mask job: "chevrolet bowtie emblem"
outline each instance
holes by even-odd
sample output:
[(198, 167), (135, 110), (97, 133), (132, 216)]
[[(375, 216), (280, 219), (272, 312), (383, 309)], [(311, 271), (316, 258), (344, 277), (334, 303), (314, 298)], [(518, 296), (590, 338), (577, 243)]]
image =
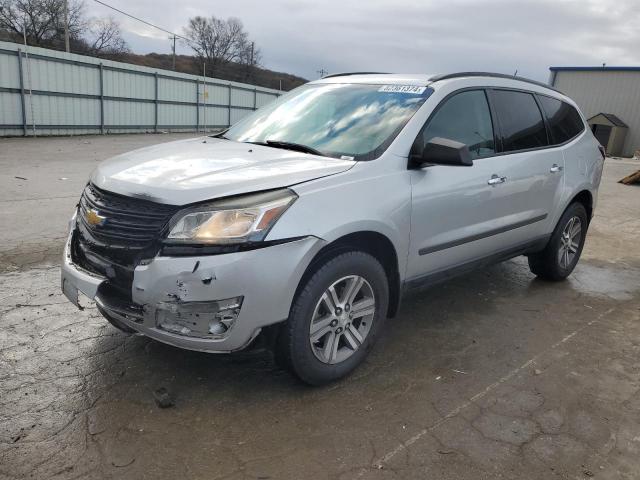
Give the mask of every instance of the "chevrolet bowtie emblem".
[(97, 210), (93, 209), (89, 209), (85, 214), (85, 218), (88, 223), (93, 226), (103, 226), (106, 222), (106, 217), (99, 214)]

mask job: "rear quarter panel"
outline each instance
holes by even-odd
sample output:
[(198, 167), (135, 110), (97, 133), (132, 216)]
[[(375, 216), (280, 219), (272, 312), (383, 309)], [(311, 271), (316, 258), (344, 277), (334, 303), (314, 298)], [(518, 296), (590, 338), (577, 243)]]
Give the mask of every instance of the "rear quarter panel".
[(562, 206), (556, 214), (556, 222), (574, 197), (582, 190), (587, 190), (592, 194), (594, 212), (597, 202), (598, 189), (601, 179), (604, 162), (598, 148), (599, 144), (589, 129), (586, 129), (585, 132), (574, 141), (563, 147), (562, 147), (565, 163), (564, 185), (561, 206)]

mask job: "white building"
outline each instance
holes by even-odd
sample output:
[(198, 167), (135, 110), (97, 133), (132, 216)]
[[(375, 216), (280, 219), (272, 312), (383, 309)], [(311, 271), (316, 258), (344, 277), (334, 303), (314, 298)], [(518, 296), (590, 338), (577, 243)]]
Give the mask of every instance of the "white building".
[(594, 133), (611, 155), (630, 157), (640, 148), (640, 67), (604, 67), (551, 67), (550, 84), (574, 100), (588, 119)]

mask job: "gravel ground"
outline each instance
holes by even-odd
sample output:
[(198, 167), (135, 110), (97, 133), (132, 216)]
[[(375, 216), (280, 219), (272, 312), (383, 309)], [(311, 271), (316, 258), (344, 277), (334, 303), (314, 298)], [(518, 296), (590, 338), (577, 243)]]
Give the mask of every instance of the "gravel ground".
[[(384, 335), (364, 365), (348, 379), (324, 388), (308, 388), (277, 368), (267, 352), (213, 355), (184, 351), (137, 336), (125, 336), (105, 322), (90, 303), (80, 312), (61, 296), (57, 266), (68, 217), (95, 162), (124, 150), (182, 136), (130, 136), (0, 140), (0, 213), (3, 227), (0, 239), (0, 353), (0, 479), (40, 478), (267, 479), (290, 478), (347, 479), (355, 478), (522, 479), (570, 478), (637, 479), (640, 473), (640, 187), (617, 185), (616, 180), (640, 167), (636, 161), (607, 160), (600, 198), (581, 261), (570, 280), (555, 285), (535, 280), (522, 257), (460, 278), (407, 298), (398, 317), (387, 324)], [(153, 394), (164, 387), (173, 406), (159, 409)]]

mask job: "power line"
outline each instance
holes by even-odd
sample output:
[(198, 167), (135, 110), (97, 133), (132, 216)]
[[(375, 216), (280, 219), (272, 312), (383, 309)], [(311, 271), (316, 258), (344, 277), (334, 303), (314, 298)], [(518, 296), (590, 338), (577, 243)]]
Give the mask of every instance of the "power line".
[(140, 22), (157, 29), (169, 34), (173, 36), (189, 42), (189, 39), (163, 28), (142, 19), (110, 5), (100, 0), (94, 0), (95, 2), (129, 17)]
[[(176, 38), (180, 38), (186, 43), (191, 46), (192, 45), (189, 39), (163, 28), (121, 10), (106, 3), (100, 0), (93, 0), (97, 3), (111, 9), (135, 20), (162, 31), (171, 35), (168, 39), (172, 40), (172, 56), (173, 58), (172, 65), (174, 72), (176, 69)], [(68, 52), (68, 46), (67, 49)]]

